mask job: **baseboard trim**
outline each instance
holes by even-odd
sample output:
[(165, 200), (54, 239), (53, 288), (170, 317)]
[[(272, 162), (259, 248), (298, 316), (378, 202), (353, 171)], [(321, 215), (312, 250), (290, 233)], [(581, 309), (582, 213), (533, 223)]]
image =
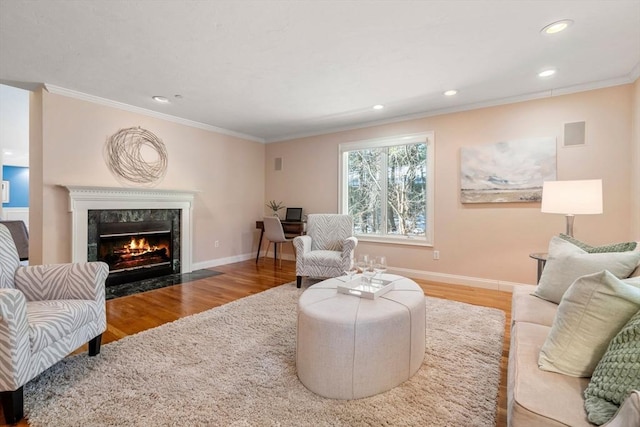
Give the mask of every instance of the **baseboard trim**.
[(230, 264), (245, 261), (251, 259), (255, 259), (255, 254), (243, 254), (240, 255), (229, 257), (199, 262), (192, 262), (192, 270), (196, 270), (210, 268), (222, 265)]
[(443, 283), (481, 288), (507, 292), (513, 292), (514, 287), (522, 286), (527, 284), (522, 283), (505, 281), (493, 279), (489, 279), (435, 272), (420, 270), (397, 268), (389, 268), (389, 272), (412, 278), (435, 281)]
[[(505, 281), (493, 279), (489, 279), (435, 272), (420, 270), (400, 268), (389, 268), (388, 273), (401, 275), (410, 278), (428, 280), (455, 285), (466, 286), (508, 292), (512, 292), (515, 287), (523, 286), (528, 284), (522, 283)], [(209, 268), (244, 261), (251, 259), (255, 259), (255, 254), (245, 254), (236, 256), (206, 261), (202, 262), (192, 263), (193, 270)], [(282, 259), (292, 261), (296, 260), (292, 254), (284, 254)], [(268, 259), (274, 259), (271, 255)]]

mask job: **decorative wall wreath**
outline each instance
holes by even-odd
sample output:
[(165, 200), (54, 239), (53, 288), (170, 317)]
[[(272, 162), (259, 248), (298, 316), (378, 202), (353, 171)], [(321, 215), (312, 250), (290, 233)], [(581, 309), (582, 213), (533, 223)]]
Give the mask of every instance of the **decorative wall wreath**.
[[(149, 131), (138, 127), (122, 129), (107, 139), (105, 146), (105, 159), (108, 167), (115, 176), (137, 184), (155, 184), (165, 177), (168, 159), (165, 145), (159, 138)], [(150, 152), (155, 159), (148, 159)], [(143, 158), (143, 152), (145, 152), (147, 159)]]

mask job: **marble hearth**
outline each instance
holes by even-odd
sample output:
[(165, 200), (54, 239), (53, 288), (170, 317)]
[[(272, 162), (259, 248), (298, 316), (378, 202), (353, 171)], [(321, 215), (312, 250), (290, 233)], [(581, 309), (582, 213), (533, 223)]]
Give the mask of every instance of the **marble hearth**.
[(179, 190), (166, 190), (143, 188), (122, 188), (75, 186), (65, 185), (69, 193), (69, 210), (72, 214), (72, 262), (87, 262), (89, 254), (89, 212), (99, 210), (179, 210), (180, 224), (179, 236), (180, 242), (180, 273), (192, 273), (192, 239), (193, 235), (192, 216), (194, 198), (196, 192)]

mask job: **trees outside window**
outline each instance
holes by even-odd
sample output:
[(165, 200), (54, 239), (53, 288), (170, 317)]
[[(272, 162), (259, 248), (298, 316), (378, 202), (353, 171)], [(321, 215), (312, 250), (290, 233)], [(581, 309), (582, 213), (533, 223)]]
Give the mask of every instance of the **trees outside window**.
[(433, 134), (420, 134), (381, 140), (362, 141), (340, 145), (341, 161), (341, 190), (340, 199), (341, 211), (352, 216), (354, 224), (354, 234), (363, 239), (381, 240), (410, 241), (416, 243), (431, 244), (433, 209), (432, 193), (433, 183)]

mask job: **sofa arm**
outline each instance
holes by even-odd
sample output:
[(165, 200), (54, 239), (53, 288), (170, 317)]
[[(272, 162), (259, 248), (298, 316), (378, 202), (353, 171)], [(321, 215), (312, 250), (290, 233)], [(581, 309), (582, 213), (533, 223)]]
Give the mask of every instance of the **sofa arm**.
[(22, 292), (15, 289), (2, 289), (0, 291), (0, 391), (15, 391), (30, 379), (29, 370), (31, 355), (25, 298)]
[(93, 300), (99, 303), (105, 303), (105, 281), (108, 275), (108, 264), (101, 262), (87, 262), (80, 263), (39, 265), (17, 268), (15, 275), (15, 287), (23, 292), (27, 301), (37, 301), (63, 299), (74, 299)]
[(640, 390), (634, 390), (627, 397), (611, 420), (601, 426), (603, 427), (617, 427), (636, 426), (640, 426)]
[(312, 238), (306, 234), (302, 236), (296, 236), (293, 241), (293, 244), (296, 251), (296, 256), (300, 256), (311, 251), (312, 242)]
[(312, 241), (311, 237), (307, 235), (299, 236), (294, 238), (293, 243), (295, 249), (296, 265), (296, 275), (301, 276), (305, 275), (305, 255), (311, 251)]

